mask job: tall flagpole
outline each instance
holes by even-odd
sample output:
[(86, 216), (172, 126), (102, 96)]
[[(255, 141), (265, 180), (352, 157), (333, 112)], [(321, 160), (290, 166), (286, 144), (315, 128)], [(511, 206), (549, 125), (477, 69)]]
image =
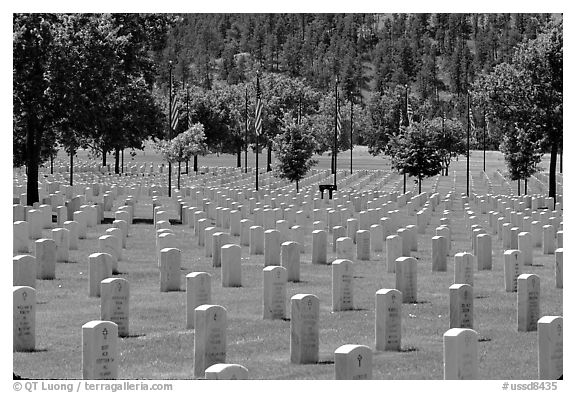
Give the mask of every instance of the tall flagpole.
[(338, 124), (337, 126), (338, 118), (338, 85), (339, 81), (338, 80), (338, 76), (336, 76), (335, 91), (335, 98), (336, 102), (335, 109), (336, 107), (335, 116), (335, 120), (334, 143), (334, 151), (333, 156), (334, 164), (333, 168), (334, 170), (334, 189), (336, 189), (337, 183), (337, 174), (336, 176), (337, 170), (337, 132)]
[[(405, 104), (406, 112), (405, 110), (407, 120), (409, 126), (408, 111), (408, 86), (406, 83), (405, 88)], [(406, 191), (406, 186), (407, 178), (406, 173), (404, 168), (403, 173), (403, 192), (405, 195)]]
[[(258, 141), (259, 143), (258, 127), (256, 123), (259, 119), (255, 119), (256, 149), (256, 174), (255, 183), (256, 191), (258, 191), (258, 184), (259, 168), (258, 164), (259, 152), (259, 146)], [(256, 106), (258, 106), (258, 102), (260, 98), (259, 77), (260, 73), (257, 69), (256, 76)]]
[[(169, 103), (168, 107), (169, 115), (169, 140), (173, 139), (172, 138), (172, 70), (173, 64), (171, 60), (169, 62)], [(170, 161), (168, 163), (168, 197), (171, 197), (171, 185), (172, 167)]]
[(246, 85), (245, 96), (245, 172), (246, 174), (248, 172), (247, 167), (248, 163), (247, 159), (248, 147), (248, 88)]
[(353, 167), (353, 106), (354, 102), (352, 94), (350, 102), (351, 104), (350, 125), (350, 172), (352, 175)]
[[(189, 91), (187, 87), (188, 86), (185, 87), (186, 93), (186, 126), (189, 130), (191, 127), (190, 121), (189, 104)], [(187, 159), (186, 162), (186, 174), (188, 177), (189, 173), (189, 159)]]
[(467, 154), (466, 175), (466, 195), (469, 196), (469, 179), (470, 171), (469, 167), (470, 151), (470, 93), (468, 90), (467, 99), (467, 119), (468, 117), (467, 126)]
[(483, 171), (486, 172), (486, 135), (487, 127), (486, 114), (484, 110), (484, 126), (483, 145)]

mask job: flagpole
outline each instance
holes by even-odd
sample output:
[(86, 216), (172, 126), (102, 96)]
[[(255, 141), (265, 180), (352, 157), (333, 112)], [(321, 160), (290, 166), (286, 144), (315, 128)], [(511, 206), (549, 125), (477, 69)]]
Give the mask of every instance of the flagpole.
[[(171, 60), (169, 60), (169, 103), (168, 107), (169, 115), (169, 140), (173, 139), (172, 138), (172, 70), (173, 64)], [(168, 161), (168, 197), (171, 197), (171, 183), (172, 167), (170, 161)]]
[(248, 88), (246, 85), (245, 96), (245, 173), (247, 173), (247, 168), (248, 163), (247, 159), (248, 147)]
[[(409, 126), (408, 111), (408, 86), (409, 85), (405, 84), (405, 94), (406, 112), (406, 116)], [(406, 185), (407, 179), (405, 169), (403, 169), (403, 192), (405, 195), (406, 191)]]
[[(259, 165), (258, 161), (259, 155), (259, 137), (256, 123), (257, 119), (255, 119), (256, 149), (256, 174), (255, 183), (256, 191), (258, 191), (258, 185)], [(256, 103), (258, 106), (258, 101), (260, 93), (259, 84), (259, 78), (260, 72), (261, 71), (257, 70), (256, 75)]]
[(467, 119), (468, 117), (467, 126), (467, 154), (466, 175), (466, 195), (469, 196), (469, 170), (470, 148), (470, 93), (468, 90), (467, 99)]
[(351, 98), (350, 102), (351, 104), (350, 125), (350, 172), (352, 175), (353, 167), (353, 97), (351, 94)]
[[(187, 128), (190, 129), (191, 127), (190, 121), (189, 106), (189, 91), (186, 86), (186, 110), (187, 116), (186, 114)], [(188, 177), (189, 173), (189, 159), (187, 159), (186, 162), (186, 174)]]
[(336, 107), (335, 116), (335, 121), (334, 144), (334, 151), (333, 156), (334, 164), (333, 169), (334, 167), (334, 187), (336, 190), (337, 182), (337, 174), (336, 176), (337, 170), (337, 138), (338, 106), (338, 76), (336, 76), (335, 89), (335, 96), (336, 104), (335, 109)]
[(486, 137), (487, 125), (486, 114), (484, 110), (484, 126), (483, 145), (483, 171), (486, 172)]

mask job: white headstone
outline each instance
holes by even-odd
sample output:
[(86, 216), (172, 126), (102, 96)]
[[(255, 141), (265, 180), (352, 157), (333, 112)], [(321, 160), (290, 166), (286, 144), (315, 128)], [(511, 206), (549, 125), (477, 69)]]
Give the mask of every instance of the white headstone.
[(473, 328), (473, 320), (474, 298), (472, 285), (464, 284), (454, 284), (449, 287), (450, 309), (450, 328)]
[(101, 320), (114, 322), (118, 328), (118, 333), (119, 337), (129, 337), (129, 301), (130, 295), (129, 284), (127, 280), (122, 278), (107, 278), (101, 281), (100, 293), (101, 299)]
[(250, 226), (250, 255), (264, 255), (264, 228), (261, 226)]
[(401, 348), (401, 326), (402, 314), (401, 310), (402, 298), (401, 292), (395, 289), (381, 289), (376, 292), (375, 331), (376, 342), (375, 344), (376, 350), (384, 351), (388, 350), (393, 351), (399, 351)]
[(13, 257), (13, 286), (24, 286), (34, 288), (36, 288), (37, 269), (37, 265), (36, 258), (30, 255), (18, 255)]
[(335, 380), (368, 380), (372, 379), (372, 351), (368, 346), (362, 345), (357, 345), (348, 344), (340, 346), (334, 353), (335, 373)]
[(415, 258), (409, 257), (401, 257), (396, 259), (395, 273), (396, 275), (396, 289), (402, 293), (402, 303), (413, 303), (417, 301), (417, 262)]
[(212, 267), (221, 267), (222, 261), (222, 247), (227, 244), (231, 243), (229, 234), (224, 232), (214, 232), (212, 235)]
[(558, 248), (555, 252), (555, 278), (556, 288), (563, 288), (563, 248)]
[(118, 379), (118, 353), (118, 327), (114, 322), (97, 320), (86, 323), (82, 327), (82, 371), (83, 379), (97, 380), (106, 379)]
[(518, 234), (518, 249), (522, 252), (523, 260), (523, 265), (532, 265), (533, 261), (533, 246), (532, 237), (530, 232), (522, 232)]
[(27, 286), (13, 286), (13, 352), (31, 351), (35, 350), (36, 332), (36, 292), (34, 288)]
[(288, 241), (283, 243), (282, 242), (280, 256), (281, 262), (281, 266), (285, 268), (287, 273), (287, 281), (298, 282), (300, 281), (300, 245), (296, 242), (292, 241)]
[(176, 248), (165, 248), (160, 251), (161, 256), (160, 259), (160, 292), (176, 291), (180, 291), (180, 285), (181, 251)]
[(282, 319), (286, 318), (286, 293), (287, 271), (284, 267), (278, 266), (268, 266), (263, 269), (263, 319)]
[(400, 236), (396, 235), (391, 235), (386, 238), (386, 253), (387, 273), (395, 273), (395, 269), (396, 259), (402, 256), (402, 240)]
[(56, 247), (56, 258), (57, 262), (66, 262), (70, 260), (69, 255), (69, 231), (64, 228), (56, 228), (52, 230), (52, 237), (55, 243)]
[(521, 250), (506, 250), (504, 253), (504, 263), (505, 285), (505, 292), (517, 292), (517, 279), (521, 272), (523, 263), (522, 260), (523, 256)]
[(322, 230), (313, 230), (312, 233), (312, 264), (327, 264), (327, 235), (326, 231)]
[(460, 252), (455, 254), (454, 259), (454, 284), (467, 284), (473, 287), (474, 269), (474, 256), (469, 253)]
[(344, 259), (338, 259), (332, 262), (332, 311), (344, 311), (353, 309), (353, 264), (350, 260)]
[(13, 224), (13, 251), (17, 253), (24, 252), (26, 253), (29, 252), (29, 248), (28, 244), (29, 240), (29, 233), (28, 222), (24, 221), (15, 221)]
[(291, 314), (290, 329), (291, 333), (290, 342), (290, 355), (291, 363), (302, 364), (317, 363), (319, 359), (319, 299), (315, 295), (307, 294), (296, 294), (291, 299)]
[(69, 231), (69, 249), (72, 250), (76, 250), (78, 249), (79, 229), (79, 223), (75, 221), (65, 221), (63, 227)]
[(40, 239), (35, 242), (36, 271), (36, 279), (46, 279), (48, 280), (55, 279), (56, 275), (56, 243), (51, 239)]
[(359, 260), (371, 260), (370, 235), (370, 230), (360, 230), (356, 232), (356, 258)]
[(478, 336), (477, 332), (471, 329), (461, 328), (451, 328), (443, 335), (444, 351), (444, 380), (471, 380), (478, 379)]
[(225, 363), (226, 359), (227, 337), (226, 338), (227, 322), (227, 315), (226, 310), (223, 306), (206, 304), (198, 306), (195, 310), (194, 356), (194, 376), (198, 378), (203, 377), (207, 368), (218, 363)]
[(273, 229), (269, 229), (264, 232), (264, 266), (280, 266), (280, 250), (281, 240), (280, 231)]
[(476, 250), (478, 270), (492, 270), (492, 239), (491, 235), (487, 234), (480, 234), (476, 236), (477, 242), (477, 250)]
[(447, 271), (447, 239), (442, 236), (433, 236), (432, 239), (432, 271)]
[(538, 344), (538, 379), (545, 380), (556, 380), (563, 377), (563, 317), (559, 316), (544, 316), (538, 320), (537, 326)]
[(221, 281), (222, 287), (242, 287), (242, 272), (241, 249), (240, 245), (232, 244), (226, 244), (221, 247)]
[(518, 331), (525, 331), (525, 332), (537, 330), (537, 322), (540, 317), (540, 278), (534, 274), (522, 274), (518, 276), (517, 303), (517, 317)]
[(186, 326), (189, 330), (194, 328), (194, 311), (198, 306), (211, 303), (211, 274), (204, 272), (193, 272), (186, 275)]

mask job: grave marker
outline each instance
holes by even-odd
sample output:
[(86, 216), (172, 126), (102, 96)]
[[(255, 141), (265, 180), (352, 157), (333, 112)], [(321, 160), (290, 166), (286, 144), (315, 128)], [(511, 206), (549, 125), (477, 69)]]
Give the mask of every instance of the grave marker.
[(36, 279), (44, 279), (48, 280), (55, 279), (56, 275), (56, 243), (51, 239), (40, 239), (35, 242), (36, 271)]
[(236, 364), (232, 364), (218, 363), (208, 367), (205, 371), (205, 379), (210, 380), (245, 380), (249, 379), (248, 370), (243, 366)]
[(221, 265), (221, 281), (222, 287), (242, 287), (242, 272), (241, 249), (240, 245), (232, 244), (226, 244), (221, 247), (221, 254), (222, 258)]
[(563, 317), (559, 316), (544, 316), (538, 320), (537, 326), (538, 344), (538, 379), (545, 380), (556, 380), (563, 377)]
[(13, 352), (23, 352), (35, 350), (36, 324), (36, 292), (34, 288), (27, 286), (13, 286)]
[(473, 329), (459, 328), (451, 328), (443, 335), (444, 353), (444, 380), (461, 380), (478, 379), (478, 334)]
[(372, 350), (368, 347), (364, 345), (357, 345), (348, 344), (340, 346), (334, 353), (335, 380), (368, 380), (372, 379)]
[(98, 380), (118, 378), (118, 327), (114, 322), (97, 320), (86, 323), (82, 327), (82, 371), (83, 379)]
[(396, 259), (395, 273), (396, 275), (396, 289), (402, 293), (402, 303), (413, 303), (417, 301), (417, 262), (415, 258), (409, 257), (401, 257)]
[(292, 241), (288, 241), (283, 243), (282, 242), (280, 256), (281, 262), (281, 266), (285, 268), (287, 273), (287, 281), (298, 282), (300, 281), (300, 245), (296, 242)]
[(401, 292), (395, 289), (381, 289), (376, 292), (375, 331), (375, 344), (376, 350), (384, 351), (388, 350), (393, 351), (400, 351), (401, 347), (401, 315), (402, 296)]
[(36, 258), (30, 255), (18, 255), (13, 257), (13, 286), (24, 286), (34, 288), (36, 288), (37, 269), (37, 265)]
[(466, 328), (473, 329), (473, 308), (474, 298), (472, 286), (465, 284), (454, 284), (449, 287), (450, 309), (450, 319), (449, 328)]
[(317, 363), (319, 359), (319, 300), (315, 295), (307, 294), (296, 294), (291, 299), (291, 314), (290, 329), (291, 333), (290, 340), (290, 357), (291, 363), (300, 364), (304, 364)]
[(517, 282), (517, 315), (518, 331), (522, 331), (527, 332), (537, 330), (537, 322), (540, 317), (540, 280), (538, 276), (534, 274), (522, 274), (518, 276)]
[(226, 349), (227, 345), (226, 341), (227, 317), (226, 309), (222, 306), (205, 304), (197, 307), (194, 312), (195, 316), (194, 353), (194, 376), (197, 378), (203, 377), (207, 368), (215, 364), (226, 362)]
[(284, 267), (278, 266), (268, 266), (263, 269), (263, 319), (282, 319), (286, 318), (286, 293), (287, 271)]
[(344, 259), (337, 259), (332, 264), (332, 311), (340, 311), (353, 310), (353, 264), (350, 260)]
[(117, 325), (119, 337), (129, 337), (129, 299), (130, 295), (129, 284), (127, 280), (122, 278), (107, 278), (101, 281), (100, 291), (101, 303), (101, 320), (114, 322)]
[(211, 303), (211, 274), (204, 272), (193, 272), (186, 275), (186, 328), (190, 329), (194, 329), (194, 310), (199, 306)]
[(181, 252), (178, 248), (165, 248), (160, 251), (160, 292), (176, 291), (180, 291), (180, 286)]

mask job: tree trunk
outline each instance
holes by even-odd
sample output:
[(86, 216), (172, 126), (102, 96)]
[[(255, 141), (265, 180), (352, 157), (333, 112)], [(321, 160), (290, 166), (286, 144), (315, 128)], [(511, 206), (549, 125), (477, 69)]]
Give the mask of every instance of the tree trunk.
[(239, 145), (237, 147), (237, 167), (240, 168), (241, 168), (241, 159), (242, 147), (243, 146)]
[(120, 150), (119, 148), (115, 148), (115, 174), (119, 174), (120, 172)]
[(524, 195), (527, 195), (527, 189), (528, 183), (528, 179), (524, 179)]
[(51, 155), (50, 158), (50, 172), (52, 176), (53, 173), (53, 165), (54, 155)]
[(105, 148), (103, 148), (102, 153), (102, 166), (106, 166), (107, 164), (107, 152)]
[(177, 186), (180, 191), (180, 184), (181, 168), (181, 163), (179, 160), (178, 165), (178, 173)]
[(121, 172), (123, 175), (124, 171), (124, 149), (122, 149), (121, 152)]
[(189, 173), (189, 160), (186, 160), (186, 175), (190, 174)]
[(73, 162), (73, 157), (75, 153), (76, 152), (72, 151), (70, 153), (70, 186), (73, 186), (73, 166), (74, 160)]
[(558, 143), (553, 143), (551, 148), (551, 152), (549, 172), (549, 192), (548, 196), (554, 198), (554, 205), (556, 202), (556, 165), (558, 149)]
[(267, 159), (267, 172), (269, 172), (273, 169), (271, 167), (272, 155), (272, 147), (271, 143), (268, 144)]
[(198, 172), (198, 156), (196, 155), (194, 155), (193, 166), (193, 170), (196, 172)]
[(39, 202), (38, 183), (38, 166), (39, 148), (37, 148), (38, 143), (34, 143), (34, 131), (28, 130), (27, 137), (27, 152), (31, 152), (27, 154), (27, 161), (26, 165), (27, 171), (27, 205), (32, 206), (34, 202)]
[(297, 195), (299, 192), (299, 182), (300, 181), (296, 180), (296, 187)]
[(421, 189), (422, 185), (422, 179), (420, 176), (418, 179), (419, 193), (420, 195), (422, 191), (421, 192), (422, 187)]
[(522, 195), (521, 194), (520, 187), (520, 179), (517, 180), (518, 196)]

